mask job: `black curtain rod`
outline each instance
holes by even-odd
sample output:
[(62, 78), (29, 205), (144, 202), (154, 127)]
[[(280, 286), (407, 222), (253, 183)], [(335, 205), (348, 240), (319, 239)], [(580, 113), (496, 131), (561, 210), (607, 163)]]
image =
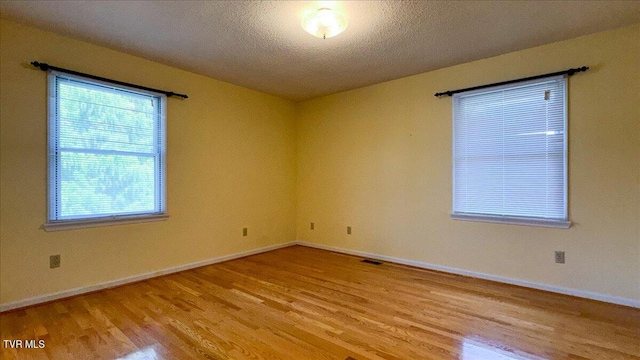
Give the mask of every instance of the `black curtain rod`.
[(184, 94), (180, 94), (168, 91), (160, 90), (143, 86), (105, 78), (97, 76), (79, 72), (67, 69), (57, 67), (44, 63), (34, 61), (30, 63), (35, 67), (36, 67), (44, 71), (52, 70), (69, 74), (74, 75), (80, 76), (92, 79), (129, 87), (137, 89), (155, 92), (164, 94), (168, 97), (173, 97), (171, 96), (180, 97), (187, 100), (188, 96)]
[(529, 77), (518, 79), (501, 82), (478, 86), (461, 89), (442, 92), (435, 93), (435, 97), (446, 96), (451, 96), (454, 94), (485, 88), (496, 86), (503, 85), (526, 81), (533, 80), (567, 74), (567, 75), (571, 76), (579, 72), (583, 72), (589, 69), (586, 65), (578, 68), (574, 68), (562, 71)]

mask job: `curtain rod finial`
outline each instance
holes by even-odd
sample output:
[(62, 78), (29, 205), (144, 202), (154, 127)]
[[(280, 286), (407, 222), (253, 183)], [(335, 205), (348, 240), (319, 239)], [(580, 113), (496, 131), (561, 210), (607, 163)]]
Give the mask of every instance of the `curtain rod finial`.
[(49, 69), (49, 65), (45, 63), (40, 63), (36, 61), (31, 62), (31, 64), (35, 67), (39, 68), (44, 71), (47, 71)]

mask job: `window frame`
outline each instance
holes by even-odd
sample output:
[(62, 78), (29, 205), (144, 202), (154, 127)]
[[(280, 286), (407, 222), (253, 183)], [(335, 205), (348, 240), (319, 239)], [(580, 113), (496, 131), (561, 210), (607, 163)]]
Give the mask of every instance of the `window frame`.
[[(450, 217), (454, 220), (491, 223), (546, 227), (567, 229), (571, 227), (571, 222), (569, 218), (569, 189), (568, 178), (569, 136), (568, 107), (569, 101), (568, 97), (569, 91), (568, 76), (564, 75), (557, 76), (514, 83), (485, 88), (454, 94), (452, 98), (452, 199)], [(558, 219), (539, 217), (484, 214), (480, 213), (458, 212), (455, 210), (456, 196), (456, 146), (456, 122), (457, 98), (462, 97), (505, 90), (506, 89), (520, 87), (555, 80), (562, 79), (564, 83), (563, 124), (564, 129), (563, 138), (563, 176), (564, 194), (563, 205), (564, 219)]]
[[(166, 152), (167, 148), (166, 139), (167, 126), (166, 121), (167, 95), (161, 93), (138, 89), (130, 87), (57, 71), (49, 70), (47, 78), (47, 106), (48, 110), (47, 117), (47, 212), (46, 221), (43, 225), (44, 230), (53, 231), (137, 223), (144, 222), (162, 221), (168, 219), (166, 195)], [(54, 179), (59, 174), (56, 174), (57, 164), (60, 160), (60, 153), (56, 153), (57, 145), (53, 142), (59, 139), (56, 127), (58, 123), (57, 112), (59, 105), (59, 99), (55, 93), (57, 85), (56, 81), (58, 77), (71, 79), (100, 87), (106, 87), (157, 98), (159, 106), (159, 120), (155, 121), (154, 126), (160, 125), (158, 136), (154, 135), (154, 145), (158, 147), (156, 153), (158, 158), (157, 165), (161, 167), (154, 177), (154, 183), (157, 188), (155, 196), (161, 197), (155, 200), (158, 206), (157, 211), (80, 217), (72, 219), (55, 219), (55, 212), (56, 198), (59, 190)], [(158, 174), (160, 178), (155, 178)]]

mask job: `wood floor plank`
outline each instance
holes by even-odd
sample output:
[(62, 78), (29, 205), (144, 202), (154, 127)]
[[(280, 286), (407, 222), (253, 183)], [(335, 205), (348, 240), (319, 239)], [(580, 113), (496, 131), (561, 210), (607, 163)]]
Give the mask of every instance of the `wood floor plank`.
[(27, 308), (0, 314), (0, 335), (3, 340), (45, 340), (45, 349), (0, 348), (0, 359), (208, 359), (320, 360), (495, 359), (640, 359), (640, 310), (541, 291), (389, 263), (378, 265), (362, 263), (362, 258), (299, 246), (287, 248)]

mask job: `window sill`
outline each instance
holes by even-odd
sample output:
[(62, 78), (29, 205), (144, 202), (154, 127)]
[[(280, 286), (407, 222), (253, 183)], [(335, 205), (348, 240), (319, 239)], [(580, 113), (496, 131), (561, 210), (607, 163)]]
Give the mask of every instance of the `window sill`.
[(48, 232), (97, 227), (106, 226), (122, 225), (146, 222), (164, 221), (169, 218), (169, 214), (148, 214), (146, 215), (136, 215), (113, 217), (106, 217), (75, 220), (68, 220), (54, 221), (43, 224), (44, 230)]
[(450, 217), (454, 220), (482, 222), (519, 225), (546, 227), (567, 229), (571, 227), (571, 222), (566, 220), (553, 220), (549, 219), (527, 218), (500, 216), (470, 214), (453, 213)]

